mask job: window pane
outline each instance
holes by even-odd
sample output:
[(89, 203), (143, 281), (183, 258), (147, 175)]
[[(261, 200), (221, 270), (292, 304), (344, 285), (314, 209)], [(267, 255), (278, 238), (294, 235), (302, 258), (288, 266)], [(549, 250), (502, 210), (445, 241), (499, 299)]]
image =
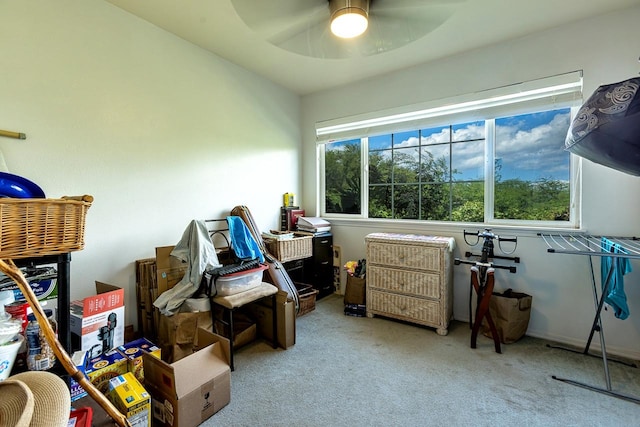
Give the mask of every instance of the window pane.
[(478, 181), (476, 182), (461, 182), (452, 184), (452, 209), (451, 220), (462, 222), (484, 222), (484, 181)]
[(421, 179), (423, 183), (436, 182), (448, 182), (450, 178), (449, 158), (450, 148), (449, 144), (442, 145), (434, 145), (422, 148), (421, 171)]
[(393, 163), (391, 154), (392, 154), (391, 150), (386, 150), (369, 153), (369, 184), (379, 184), (383, 183), (390, 184), (392, 180)]
[(418, 219), (419, 211), (419, 185), (395, 185), (393, 197), (394, 201), (394, 213), (393, 217), (399, 219)]
[(405, 132), (397, 133), (393, 134), (393, 148), (399, 148), (417, 146), (420, 144), (419, 133), (418, 131), (411, 131), (409, 132)]
[(370, 153), (372, 151), (386, 149), (390, 149), (392, 146), (392, 137), (391, 133), (386, 135), (381, 135), (368, 138), (369, 149)]
[(421, 186), (421, 196), (422, 200), (421, 213), (421, 220), (447, 221), (450, 220), (450, 184), (446, 184), (429, 184)]
[(485, 140), (471, 141), (451, 144), (452, 156), (452, 180), (457, 181), (484, 180), (484, 158)]
[(484, 121), (479, 121), (477, 122), (473, 122), (454, 125), (452, 127), (452, 141), (455, 142), (466, 141), (481, 140), (485, 139), (485, 125)]
[(361, 177), (361, 146), (360, 138), (356, 140), (344, 141), (325, 145), (325, 212), (332, 213), (359, 214), (361, 211), (360, 201)]
[(570, 173), (570, 153), (564, 150), (564, 142), (570, 123), (570, 109), (563, 109), (496, 119), (495, 178), (495, 196), (494, 217), (501, 219), (542, 220), (552, 220), (569, 221), (570, 205), (569, 177)]
[(451, 141), (450, 132), (450, 126), (443, 126), (439, 127), (424, 129), (421, 130), (421, 145), (427, 145), (441, 143), (447, 143)]
[(393, 181), (396, 183), (412, 183), (417, 182), (420, 169), (420, 153), (419, 148), (413, 148), (395, 149), (393, 156)]
[(392, 218), (392, 187), (389, 185), (385, 185), (381, 186), (369, 186), (369, 218)]
[[(477, 221), (478, 216), (483, 221), (483, 195), (485, 126), (483, 121), (442, 126), (369, 138), (369, 218), (385, 218), (451, 221), (455, 210), (457, 221)], [(457, 187), (464, 188), (470, 187), (472, 190), (454, 192)], [(459, 186), (453, 186), (453, 182), (460, 182)], [(471, 215), (468, 219), (463, 215)]]

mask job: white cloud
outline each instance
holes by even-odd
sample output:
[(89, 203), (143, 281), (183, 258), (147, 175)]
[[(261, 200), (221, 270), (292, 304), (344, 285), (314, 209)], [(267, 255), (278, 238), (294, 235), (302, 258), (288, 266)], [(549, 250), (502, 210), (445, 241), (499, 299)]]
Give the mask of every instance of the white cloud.
[(548, 122), (529, 128), (530, 124), (523, 121), (505, 126), (496, 126), (496, 157), (503, 159), (503, 178), (510, 178), (516, 176), (525, 176), (531, 178), (551, 177), (562, 178), (568, 176), (568, 155), (564, 150), (564, 141), (569, 124), (569, 113), (564, 114), (557, 114)]

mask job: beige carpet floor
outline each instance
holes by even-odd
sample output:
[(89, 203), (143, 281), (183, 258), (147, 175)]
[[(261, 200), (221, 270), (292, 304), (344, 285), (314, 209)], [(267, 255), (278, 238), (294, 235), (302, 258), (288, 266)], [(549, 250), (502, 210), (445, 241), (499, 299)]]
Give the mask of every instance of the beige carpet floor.
[[(315, 311), (298, 318), (296, 344), (288, 350), (274, 350), (269, 343), (260, 339), (238, 350), (235, 359), (236, 368), (231, 377), (231, 403), (205, 422), (204, 426), (502, 426), (640, 426), (640, 405), (553, 379), (553, 375), (605, 388), (602, 359), (553, 348), (544, 340), (526, 337), (515, 343), (503, 346), (503, 354), (495, 354), (492, 340), (483, 336), (479, 337), (477, 350), (469, 348), (470, 330), (467, 323), (453, 322), (447, 336), (439, 336), (431, 329), (377, 317), (373, 318), (344, 316), (341, 296), (332, 295), (317, 302)], [(609, 363), (613, 391), (640, 397), (640, 369), (617, 363)]]

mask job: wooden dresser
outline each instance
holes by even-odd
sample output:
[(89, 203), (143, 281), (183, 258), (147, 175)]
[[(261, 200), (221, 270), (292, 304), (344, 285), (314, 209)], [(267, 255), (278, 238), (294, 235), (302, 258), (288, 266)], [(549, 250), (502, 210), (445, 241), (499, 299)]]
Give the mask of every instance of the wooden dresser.
[(367, 260), (366, 283), (366, 310), (368, 318), (378, 315), (410, 322), (436, 328), (437, 334), (446, 335), (453, 312), (453, 251), (456, 241), (450, 237), (431, 236), (410, 234), (372, 233), (365, 237)]

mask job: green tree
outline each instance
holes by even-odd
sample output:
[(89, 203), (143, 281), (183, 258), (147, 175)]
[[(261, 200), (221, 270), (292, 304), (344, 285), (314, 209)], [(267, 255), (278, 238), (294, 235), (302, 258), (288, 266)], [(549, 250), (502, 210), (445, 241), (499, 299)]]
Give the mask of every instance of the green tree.
[[(449, 169), (448, 159), (444, 157), (435, 158), (429, 151), (423, 150), (419, 158), (415, 149), (388, 150), (369, 152), (369, 196), (368, 215), (372, 218), (387, 218), (469, 222), (484, 222), (484, 181), (453, 181), (456, 171)], [(496, 163), (494, 215), (497, 219), (568, 221), (570, 213), (570, 190), (567, 182), (547, 178), (532, 182), (519, 179), (501, 180), (501, 164)], [(361, 210), (360, 202), (361, 188), (361, 148), (359, 139), (334, 146), (328, 145), (325, 154), (326, 212), (359, 214)]]
[(335, 147), (327, 146), (325, 153), (325, 177), (326, 189), (325, 210), (329, 213), (348, 213), (355, 214), (360, 213), (361, 175), (360, 144), (358, 140), (357, 143), (347, 143)]

